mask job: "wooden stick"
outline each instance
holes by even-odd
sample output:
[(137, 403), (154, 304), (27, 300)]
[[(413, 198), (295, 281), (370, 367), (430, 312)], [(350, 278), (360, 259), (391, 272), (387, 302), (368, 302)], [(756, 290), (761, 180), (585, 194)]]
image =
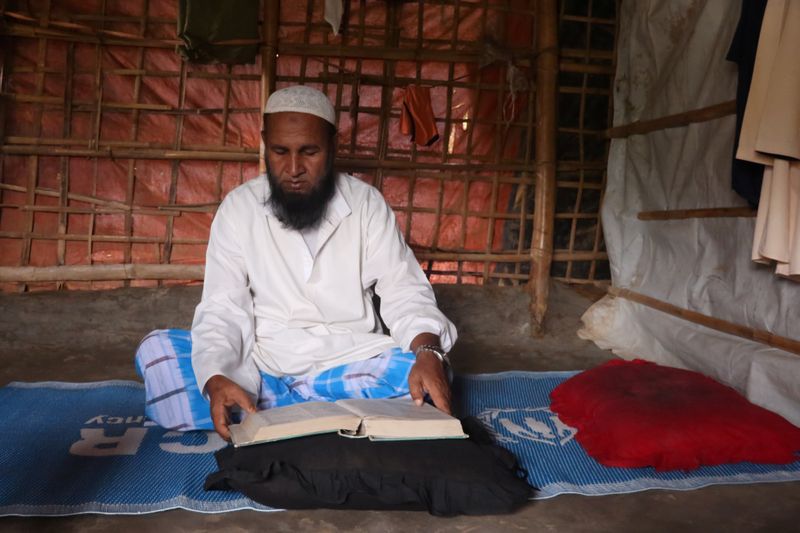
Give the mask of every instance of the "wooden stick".
[[(275, 90), (276, 82), (277, 51), (278, 45), (278, 35), (280, 20), (280, 7), (279, 0), (264, 0), (262, 7), (263, 14), (262, 33), (265, 42), (261, 49), (261, 96), (259, 113), (262, 113), (269, 95)], [(264, 140), (260, 138), (258, 158), (260, 172), (266, 172)]]
[[(74, 193), (68, 193), (68, 199), (87, 203), (101, 205), (110, 208), (114, 208), (120, 211), (135, 210), (141, 208), (138, 206), (130, 206), (124, 203), (110, 200), (106, 200), (93, 196)], [(41, 187), (37, 187), (33, 190), (35, 195), (39, 195), (58, 198), (61, 192), (52, 189)], [(0, 190), (10, 190), (16, 192), (29, 193), (29, 188), (10, 184), (0, 183)], [(32, 203), (27, 205), (34, 205)], [(147, 206), (140, 206), (143, 208)]]
[[(564, 58), (576, 58), (584, 60), (591, 59), (597, 59), (606, 60), (610, 62), (615, 58), (615, 52), (608, 50), (594, 50), (590, 48), (584, 49), (573, 49), (563, 48), (559, 50), (560, 56)], [(562, 16), (560, 20), (566, 20), (568, 16)], [(587, 39), (587, 45), (590, 44), (589, 39)]]
[[(174, 217), (168, 217), (165, 230), (165, 236), (164, 245), (161, 249), (159, 256), (159, 262), (165, 264), (170, 264), (171, 258), (174, 235), (173, 229), (174, 225)], [(169, 204), (174, 204), (177, 199), (178, 178), (180, 169), (180, 161), (174, 159), (171, 163), (170, 185), (168, 194)], [(187, 80), (186, 75), (188, 70), (186, 61), (182, 61), (180, 66), (181, 70), (181, 77), (179, 78), (178, 95), (178, 107), (183, 109), (185, 102)], [(184, 116), (178, 116), (176, 119), (176, 124), (173, 148), (181, 151), (184, 125)]]
[(575, 278), (557, 277), (555, 276), (551, 278), (553, 281), (557, 281), (569, 284), (584, 285), (591, 285), (605, 289), (607, 289), (610, 283), (610, 280), (599, 280), (589, 279)]
[[(59, 146), (90, 146), (93, 140), (86, 138), (58, 138), (7, 136), (4, 140), (5, 144), (12, 145)], [(103, 140), (98, 146), (98, 151), (106, 151), (120, 148), (153, 149), (171, 151), (172, 143), (157, 143), (146, 141), (119, 141)], [(252, 154), (257, 153), (253, 149), (240, 146), (231, 146), (189, 144), (183, 143), (182, 148), (188, 151), (201, 151), (244, 153)]]
[[(131, 243), (150, 244), (154, 243), (159, 244), (166, 244), (166, 238), (162, 237), (131, 236), (117, 235), (99, 235), (91, 233), (83, 234), (48, 234), (19, 231), (0, 231), (0, 238), (43, 240), (49, 241), (62, 239), (65, 240), (92, 243), (92, 242)], [(172, 238), (172, 244), (203, 245), (207, 244), (207, 239)]]
[[(477, 49), (457, 50), (441, 50), (404, 47), (396, 48), (385, 46), (374, 46), (364, 47), (319, 45), (300, 43), (279, 43), (277, 52), (281, 55), (304, 57), (325, 57), (359, 59), (378, 59), (415, 62), (422, 61), (461, 63), (481, 63), (483, 56), (482, 51)], [(570, 62), (556, 62), (556, 68), (561, 71), (566, 72), (613, 75), (614, 71), (613, 66)], [(526, 49), (509, 50), (517, 66), (530, 66), (530, 50)], [(598, 56), (605, 55), (601, 52), (597, 52)]]
[[(254, 151), (190, 150), (179, 150), (144, 148), (116, 148), (106, 143), (97, 149), (77, 148), (67, 148), (55, 146), (26, 145), (8, 144), (0, 146), (0, 153), (11, 155), (71, 156), (93, 158), (179, 160), (218, 160), (244, 162), (254, 162), (258, 160), (258, 153)], [(442, 163), (419, 162), (390, 159), (383, 161), (366, 158), (338, 158), (336, 162), (342, 169), (362, 170), (383, 168), (390, 169), (441, 170), (454, 171), (475, 171), (475, 163)], [(481, 171), (514, 172), (530, 173), (535, 169), (523, 162), (515, 163), (506, 162), (498, 164), (489, 163), (481, 164)], [(581, 168), (596, 169), (600, 164), (590, 163), (568, 162), (560, 162), (557, 169), (568, 171)], [(522, 182), (522, 178), (510, 176), (504, 179), (506, 183)], [(525, 183), (532, 183), (532, 179), (525, 179)]]
[(101, 265), (75, 265), (48, 267), (0, 267), (0, 282), (53, 282), (76, 281), (129, 280), (202, 280), (204, 276), (204, 265), (118, 264), (105, 264)]
[(603, 260), (608, 260), (608, 253), (604, 251), (597, 251), (587, 250), (583, 251), (579, 250), (554, 250), (553, 255), (553, 261), (580, 261)]
[(637, 218), (640, 220), (677, 220), (699, 218), (747, 217), (756, 217), (757, 211), (747, 207), (726, 207), (724, 208), (715, 208), (695, 209), (677, 210), (643, 211), (638, 213)]
[(531, 273), (530, 277), (531, 307), (531, 334), (538, 337), (543, 335), (543, 325), (548, 303), (550, 270), (553, 257), (553, 233), (555, 206), (556, 180), (556, 109), (558, 65), (557, 16), (556, 0), (537, 0), (536, 35), (537, 54), (536, 63), (536, 113), (535, 146), (536, 174), (534, 214), (531, 249)]
[[(103, 70), (106, 75), (133, 76), (162, 77), (171, 77), (178, 78), (180, 75), (180, 71), (136, 69), (122, 68), (117, 69), (109, 68)], [(257, 74), (239, 74), (215, 72), (195, 71), (187, 73), (187, 77), (192, 78), (219, 80), (237, 80), (258, 81), (262, 78)], [(34, 73), (43, 72), (49, 74), (64, 74), (62, 69), (47, 66), (40, 68), (33, 66), (15, 66), (14, 73)], [(95, 71), (85, 70), (74, 70), (74, 74), (91, 74)]]
[[(481, 51), (476, 49), (463, 51), (437, 50), (418, 48), (394, 48), (386, 46), (367, 46), (363, 47), (349, 46), (330, 46), (299, 43), (278, 43), (278, 55), (296, 56), (331, 57), (336, 58), (341, 57), (353, 59), (370, 59), (421, 62), (429, 61), (444, 62), (456, 62), (478, 63), (482, 57)], [(529, 55), (530, 51), (526, 49), (525, 53)]]
[(590, 74), (613, 75), (614, 73), (614, 67), (609, 65), (602, 65), (568, 62), (561, 62), (558, 69), (563, 72)]
[(783, 350), (800, 355), (800, 341), (771, 333), (767, 331), (741, 325), (694, 311), (688, 310), (663, 301), (626, 289), (615, 287), (609, 287), (608, 293), (616, 297), (620, 297), (652, 308), (691, 322), (722, 332), (765, 344)]
[(624, 138), (632, 135), (643, 134), (670, 128), (685, 126), (690, 124), (718, 119), (736, 113), (736, 100), (732, 100), (707, 107), (643, 121), (636, 121), (632, 123), (611, 128), (605, 131), (606, 138)]
[[(132, 206), (134, 200), (136, 176), (136, 161), (131, 159), (128, 163), (125, 203)], [(131, 141), (136, 142), (138, 138), (139, 126), (141, 115), (140, 108), (135, 108), (131, 116), (132, 124), (130, 135)], [(149, 0), (143, 0), (142, 15), (139, 21), (139, 32), (137, 37), (144, 38), (147, 28), (147, 14), (149, 10)], [(134, 236), (134, 228), (132, 212), (127, 210), (124, 217), (124, 231), (126, 235)], [(134, 77), (134, 87), (133, 102), (139, 105), (142, 82), (142, 75)], [(143, 70), (144, 66), (145, 48), (141, 46), (137, 51), (137, 70)], [(133, 244), (131, 243), (124, 248), (123, 263), (131, 263), (133, 254)], [(129, 288), (130, 282), (126, 279), (124, 286)], [(74, 47), (74, 42), (69, 45)]]
[[(102, 30), (98, 31), (94, 34), (84, 34), (68, 29), (56, 30), (33, 27), (21, 24), (7, 24), (0, 34), (15, 37), (42, 38), (72, 42), (99, 44), (110, 46), (132, 46), (162, 48), (171, 49), (183, 42), (179, 40), (161, 39), (141, 39), (115, 36), (113, 32)], [(111, 38), (105, 37), (112, 34)]]
[(253, 152), (202, 151), (198, 150), (133, 149), (124, 148), (88, 149), (51, 147), (47, 146), (3, 145), (0, 149), (0, 153), (12, 155), (38, 155), (122, 159), (130, 158), (135, 159), (180, 160), (216, 160), (250, 162), (258, 160), (258, 154)]
[[(35, 196), (34, 191), (38, 184), (39, 174), (39, 156), (33, 156), (29, 158), (30, 167), (28, 177), (28, 196), (25, 202), (30, 205), (35, 203)], [(32, 251), (32, 239), (27, 235), (24, 239), (20, 259), (20, 265), (29, 265)], [(35, 136), (41, 135), (42, 127), (43, 105), (38, 105), (32, 118)], [(37, 61), (37, 66), (42, 67), (46, 64), (47, 44), (47, 39), (39, 39), (37, 43), (38, 54)], [(46, 76), (42, 73), (36, 75), (36, 95), (42, 96)], [(34, 212), (28, 212), (25, 217), (26, 233), (30, 234), (34, 227)], [(44, 18), (42, 24), (46, 26), (50, 16), (51, 2), (46, 0), (44, 6)], [(19, 287), (23, 293), (28, 287), (24, 284)]]
[[(5, 92), (3, 92), (0, 96), (12, 101), (30, 103), (37, 103), (58, 105), (63, 103), (63, 98), (56, 96), (33, 95), (27, 94), (20, 94)], [(37, 70), (37, 74), (43, 74), (45, 73)]]
[(0, 208), (17, 209), (24, 211), (47, 212), (69, 214), (113, 214), (132, 213), (137, 215), (160, 216), (180, 216), (182, 211), (193, 212), (197, 211), (197, 208), (168, 210), (154, 209), (147, 209), (131, 207), (130, 209), (114, 208), (86, 208), (66, 206), (50, 205), (26, 205), (10, 204), (2, 203)]
[[(65, 68), (64, 117), (62, 129), (62, 136), (66, 138), (70, 137), (72, 129), (72, 110), (74, 73), (75, 43), (69, 43), (67, 47), (67, 55)], [(63, 156), (60, 160), (59, 187), (59, 204), (62, 209), (66, 210), (69, 203), (70, 173), (70, 159)], [(57, 264), (63, 266), (66, 262), (66, 241), (60, 239), (57, 244)], [(69, 218), (67, 211), (60, 211), (58, 215), (59, 221), (58, 234), (66, 234)], [(59, 283), (58, 289), (62, 288)]]
[[(74, 20), (78, 21), (85, 20), (92, 21), (115, 22), (137, 22), (141, 19), (139, 16), (113, 15), (102, 15), (90, 13), (88, 14), (80, 14), (70, 13), (68, 16), (69, 20)], [(148, 24), (157, 24), (168, 25), (173, 27), (177, 24), (175, 18), (157, 17), (147, 17)]]
[[(478, 253), (466, 251), (458, 251), (450, 252), (442, 251), (432, 252), (419, 250), (415, 252), (415, 256), (420, 260), (445, 261), (467, 261), (480, 262), (484, 261), (495, 262), (507, 262), (511, 263), (518, 262), (522, 263), (530, 261), (530, 254), (522, 253)], [(553, 253), (553, 259), (557, 261), (565, 261), (569, 260), (582, 261), (601, 259), (607, 259), (607, 252), (556, 250)]]

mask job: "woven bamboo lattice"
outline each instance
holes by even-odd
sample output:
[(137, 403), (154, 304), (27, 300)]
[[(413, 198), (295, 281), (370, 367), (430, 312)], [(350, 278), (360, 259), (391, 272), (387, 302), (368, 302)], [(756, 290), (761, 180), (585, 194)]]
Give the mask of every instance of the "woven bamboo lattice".
[(561, 69), (559, 87), (557, 206), (554, 224), (554, 260), (551, 273), (554, 279), (575, 283), (609, 282), (610, 274), (599, 217), (599, 211), (605, 184), (609, 142), (604, 136), (604, 130), (612, 124), (612, 92), (616, 55), (617, 5), (613, 2), (566, 0), (560, 3), (559, 34), (561, 53)]
[[(322, 1), (282, 2), (273, 37), (277, 58), (264, 65), (197, 65), (183, 62), (173, 49), (177, 46), (175, 2), (155, 0), (6, 0), (3, 21), (1, 134), (0, 199), (0, 260), (4, 266), (155, 264), (186, 265), (187, 279), (197, 279), (212, 215), (225, 193), (258, 173), (261, 91), (301, 82), (322, 89), (335, 101), (339, 123), (338, 167), (378, 186), (395, 210), (399, 225), (433, 282), (522, 284), (529, 278), (535, 178), (535, 1), (515, 1), (347, 2), (341, 33), (335, 37), (323, 19)], [(609, 124), (616, 24), (615, 0), (562, 1), (559, 11), (560, 54), (557, 192), (552, 276), (572, 282), (601, 282), (609, 277), (598, 219), (608, 142), (602, 134)], [(430, 147), (419, 147), (398, 132), (404, 87), (410, 84), (429, 85), (440, 139)], [(103, 288), (179, 283), (174, 274), (153, 279), (107, 280), (2, 284), (3, 289)], [(269, 45), (269, 21), (264, 21), (262, 36)]]

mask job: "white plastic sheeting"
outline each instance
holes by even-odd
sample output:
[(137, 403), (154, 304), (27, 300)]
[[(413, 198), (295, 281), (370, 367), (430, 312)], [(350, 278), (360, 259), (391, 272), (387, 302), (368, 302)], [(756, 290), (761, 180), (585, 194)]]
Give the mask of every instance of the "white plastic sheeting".
[[(777, 278), (769, 267), (754, 264), (750, 259), (754, 218), (707, 218), (667, 221), (641, 221), (636, 217), (640, 211), (741, 206), (746, 203), (731, 190), (730, 176), (735, 120), (731, 117), (612, 141), (609, 159), (608, 178), (602, 217), (614, 284), (687, 309), (795, 339), (800, 338), (800, 284)], [(641, 0), (621, 3), (614, 122), (615, 126), (713, 105), (735, 98), (736, 66), (724, 59), (739, 17), (739, 3), (726, 0)], [(606, 297), (587, 311), (580, 335), (626, 358), (638, 357), (669, 365), (699, 370), (739, 389), (752, 401), (777, 412), (800, 426), (800, 356), (706, 328), (621, 298)]]

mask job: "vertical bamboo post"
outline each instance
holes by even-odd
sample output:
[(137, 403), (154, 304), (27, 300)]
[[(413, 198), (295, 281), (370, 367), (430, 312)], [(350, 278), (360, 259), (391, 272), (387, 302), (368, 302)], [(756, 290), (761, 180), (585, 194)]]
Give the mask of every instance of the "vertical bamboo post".
[[(264, 0), (263, 9), (263, 45), (261, 51), (261, 103), (260, 108), (262, 113), (269, 95), (275, 90), (276, 63), (280, 9), (280, 0)], [(265, 153), (265, 147), (262, 139), (260, 143), (259, 154), (259, 172), (266, 172)]]
[(549, 291), (549, 273), (551, 266), (553, 251), (553, 233), (556, 185), (555, 173), (556, 169), (556, 112), (558, 57), (557, 36), (557, 0), (537, 0), (536, 21), (536, 114), (535, 149), (536, 179), (533, 227), (531, 249), (531, 274), (530, 278), (531, 306), (531, 335), (540, 337), (543, 333), (543, 324), (547, 308)]
[[(11, 38), (7, 36), (0, 36), (0, 65), (0, 93), (5, 92), (8, 73), (7, 68), (10, 44)], [(5, 145), (5, 131), (6, 109), (8, 99), (4, 97), (0, 97), (0, 146)], [(5, 182), (3, 173), (4, 163), (4, 156), (0, 154), (0, 184)], [(4, 13), (6, 9), (6, 0), (0, 0), (0, 14)], [(0, 209), (0, 220), (2, 220), (4, 210)], [(0, 201), (4, 200), (2, 191), (0, 191)]]

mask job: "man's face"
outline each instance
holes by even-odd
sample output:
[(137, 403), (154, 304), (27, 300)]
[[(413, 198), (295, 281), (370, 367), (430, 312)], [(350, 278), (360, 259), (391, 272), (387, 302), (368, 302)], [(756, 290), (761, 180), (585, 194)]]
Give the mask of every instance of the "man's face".
[(302, 229), (316, 226), (324, 214), (328, 202), (333, 195), (335, 175), (332, 170), (333, 157), (335, 148), (328, 124), (321, 118), (306, 113), (281, 112), (269, 115), (266, 121), (264, 136), (267, 170), (272, 193), (269, 201), (276, 215), (285, 226), (295, 229)]

